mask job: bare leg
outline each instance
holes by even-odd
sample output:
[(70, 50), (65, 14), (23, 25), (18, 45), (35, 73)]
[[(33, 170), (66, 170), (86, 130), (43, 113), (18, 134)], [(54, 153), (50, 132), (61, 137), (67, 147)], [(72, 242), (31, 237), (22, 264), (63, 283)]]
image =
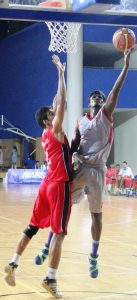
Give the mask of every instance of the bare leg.
[(19, 259), (22, 254), (27, 246), (30, 240), (30, 239), (27, 235), (23, 234), (17, 246), (16, 251), (12, 259), (10, 264), (9, 265), (5, 267), (5, 272), (7, 275), (5, 276), (5, 280), (9, 285), (14, 286), (16, 285), (15, 281), (15, 277), (16, 267), (17, 269)]
[(23, 233), (24, 234), (20, 237), (22, 238), (20, 239), (16, 248), (16, 253), (21, 256), (24, 251), (26, 248), (31, 239), (25, 234)]
[(99, 277), (98, 276), (98, 271), (99, 273), (97, 261), (98, 254), (97, 254), (102, 230), (102, 213), (91, 213), (92, 221), (91, 229), (92, 241), (92, 247), (91, 254), (89, 256), (89, 262), (90, 266), (89, 267), (90, 277), (95, 278)]
[(21, 237), (17, 245), (16, 250), (13, 256), (11, 261), (8, 266), (5, 267), (5, 272), (6, 274), (5, 279), (8, 284), (12, 286), (15, 286), (15, 275), (16, 269), (18, 266), (20, 257), (23, 253), (27, 246), (33, 236), (34, 235), (38, 232), (39, 228), (35, 226), (31, 225), (27, 225), (29, 226), (24, 230), (24, 232)]
[(124, 185), (124, 178), (121, 178), (120, 183), (120, 189), (123, 189)]
[(50, 246), (49, 259), (49, 263), (47, 275), (42, 284), (45, 289), (53, 295), (56, 299), (62, 298), (62, 294), (57, 290), (57, 286), (56, 275), (57, 271), (60, 261), (62, 249), (62, 245), (64, 238), (64, 234), (54, 234), (52, 238), (52, 241)]
[(102, 229), (102, 213), (91, 213), (92, 218), (91, 233), (93, 240), (98, 241), (100, 240)]
[(59, 264), (61, 256), (62, 246), (62, 245), (64, 238), (64, 234), (57, 234), (53, 235), (52, 241), (50, 246), (49, 259), (49, 267), (51, 268), (58, 269)]

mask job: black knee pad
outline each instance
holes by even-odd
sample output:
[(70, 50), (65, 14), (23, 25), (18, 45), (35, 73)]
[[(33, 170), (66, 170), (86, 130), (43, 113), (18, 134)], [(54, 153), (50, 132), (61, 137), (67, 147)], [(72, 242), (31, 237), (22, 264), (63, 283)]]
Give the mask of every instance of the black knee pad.
[(38, 232), (39, 229), (40, 228), (32, 225), (28, 225), (28, 226), (24, 231), (25, 234), (31, 239), (33, 236), (34, 235)]

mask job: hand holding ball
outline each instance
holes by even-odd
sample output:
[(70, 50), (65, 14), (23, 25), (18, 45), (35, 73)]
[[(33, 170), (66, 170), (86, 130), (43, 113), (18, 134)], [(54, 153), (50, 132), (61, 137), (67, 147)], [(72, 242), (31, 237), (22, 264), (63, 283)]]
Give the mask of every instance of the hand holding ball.
[(134, 33), (131, 29), (127, 28), (121, 28), (119, 29), (115, 32), (113, 36), (113, 41), (112, 39), (114, 47), (123, 52), (130, 49), (134, 48), (135, 43), (136, 41), (136, 37)]

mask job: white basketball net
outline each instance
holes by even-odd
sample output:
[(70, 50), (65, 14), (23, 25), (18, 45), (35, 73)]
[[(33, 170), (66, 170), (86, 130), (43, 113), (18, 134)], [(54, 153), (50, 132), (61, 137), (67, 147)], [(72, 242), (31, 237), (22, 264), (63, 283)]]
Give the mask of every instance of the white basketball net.
[(59, 52), (75, 53), (77, 50), (77, 38), (78, 34), (81, 24), (75, 23), (69, 23), (51, 22), (45, 22), (48, 27), (50, 32), (51, 38), (50, 44), (48, 50), (52, 52), (58, 51), (56, 52), (61, 53)]

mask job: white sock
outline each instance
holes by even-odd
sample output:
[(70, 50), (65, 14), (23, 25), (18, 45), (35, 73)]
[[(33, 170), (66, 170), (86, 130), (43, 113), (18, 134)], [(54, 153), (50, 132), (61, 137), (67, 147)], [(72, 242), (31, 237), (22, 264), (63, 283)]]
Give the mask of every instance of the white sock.
[(55, 269), (48, 267), (47, 273), (47, 277), (50, 279), (56, 279), (57, 269)]
[(19, 265), (20, 255), (19, 255), (15, 253), (13, 256), (13, 257), (11, 261), (12, 262), (13, 262), (17, 265)]

